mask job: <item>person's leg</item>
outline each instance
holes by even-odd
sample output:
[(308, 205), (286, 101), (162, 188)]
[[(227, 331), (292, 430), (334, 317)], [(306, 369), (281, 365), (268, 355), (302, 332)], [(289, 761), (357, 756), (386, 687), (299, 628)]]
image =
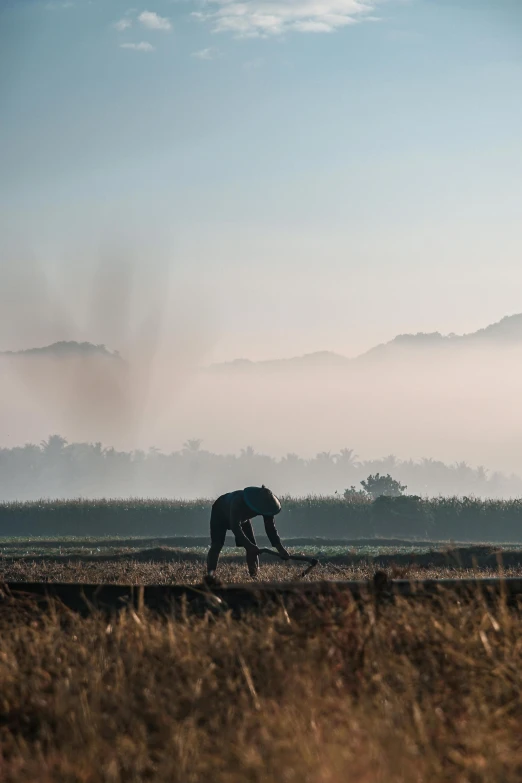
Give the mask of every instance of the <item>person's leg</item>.
[(210, 528), (211, 544), (207, 558), (207, 574), (212, 575), (216, 570), (220, 554), (226, 540), (227, 528), (227, 524), (221, 513), (214, 505), (211, 512)]
[[(247, 564), (250, 576), (253, 578), (257, 578), (259, 567), (259, 557), (256, 555), (252, 556), (247, 550), (246, 556)], [(252, 521), (248, 520), (242, 524), (242, 528), (245, 535), (253, 544), (257, 546)]]

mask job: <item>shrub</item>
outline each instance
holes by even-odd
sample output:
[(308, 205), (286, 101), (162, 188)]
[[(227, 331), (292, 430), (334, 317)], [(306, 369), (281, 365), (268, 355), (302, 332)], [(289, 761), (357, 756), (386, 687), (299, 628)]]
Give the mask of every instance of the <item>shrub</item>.
[(390, 474), (381, 476), (379, 473), (369, 476), (366, 480), (360, 482), (366, 492), (375, 499), (381, 496), (393, 497), (402, 495), (407, 488), (407, 486), (392, 478)]

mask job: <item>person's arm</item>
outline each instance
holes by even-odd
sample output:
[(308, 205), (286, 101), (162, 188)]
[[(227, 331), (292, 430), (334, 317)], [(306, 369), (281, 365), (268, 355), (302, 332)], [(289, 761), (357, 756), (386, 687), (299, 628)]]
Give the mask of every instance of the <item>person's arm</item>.
[(276, 528), (273, 516), (269, 517), (265, 516), (264, 518), (265, 530), (268, 538), (271, 544), (279, 553), (284, 559), (288, 559), (289, 553), (283, 545)]
[(234, 534), (237, 542), (247, 550), (258, 550), (258, 547), (248, 539), (242, 529), (241, 522), (241, 499), (234, 497), (231, 502), (230, 507), (230, 528)]

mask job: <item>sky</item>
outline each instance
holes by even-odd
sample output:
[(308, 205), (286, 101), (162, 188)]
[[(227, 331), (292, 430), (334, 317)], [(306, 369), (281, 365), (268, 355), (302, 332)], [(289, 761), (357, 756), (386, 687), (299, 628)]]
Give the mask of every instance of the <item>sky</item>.
[(151, 351), (160, 339), (190, 346), (198, 363), (245, 357), (261, 360), (331, 349), (351, 357), (402, 332), (469, 332), (522, 310), (522, 220), (522, 4), (517, 0), (149, 0), (133, 6), (119, 0), (0, 0), (0, 350), (24, 348), (61, 339), (83, 339), (123, 350), (145, 334)]

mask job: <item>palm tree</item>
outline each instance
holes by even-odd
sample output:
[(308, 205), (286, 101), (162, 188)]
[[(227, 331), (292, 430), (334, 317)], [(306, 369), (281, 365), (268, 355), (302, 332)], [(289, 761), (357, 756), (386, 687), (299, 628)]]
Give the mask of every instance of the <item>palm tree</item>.
[(202, 444), (202, 439), (194, 438), (195, 439), (190, 439), (183, 443), (183, 451), (188, 452), (192, 454), (199, 452)]
[(48, 441), (42, 441), (40, 445), (45, 455), (52, 457), (56, 456), (62, 453), (63, 450), (67, 444), (67, 440), (61, 436), (56, 434), (49, 436)]
[(343, 448), (337, 456), (337, 463), (345, 467), (357, 467), (359, 464), (358, 455), (356, 454), (354, 449), (347, 448)]

